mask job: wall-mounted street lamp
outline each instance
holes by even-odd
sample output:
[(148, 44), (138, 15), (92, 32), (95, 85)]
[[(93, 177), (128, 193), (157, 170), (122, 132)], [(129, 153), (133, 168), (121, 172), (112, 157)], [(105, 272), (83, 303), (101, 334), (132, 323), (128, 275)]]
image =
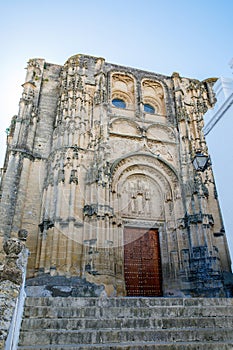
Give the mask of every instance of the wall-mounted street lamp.
[(192, 162), (194, 167), (196, 171), (202, 171), (206, 170), (209, 165), (211, 164), (210, 161), (210, 157), (201, 153), (202, 152), (197, 152), (195, 156), (194, 157)]

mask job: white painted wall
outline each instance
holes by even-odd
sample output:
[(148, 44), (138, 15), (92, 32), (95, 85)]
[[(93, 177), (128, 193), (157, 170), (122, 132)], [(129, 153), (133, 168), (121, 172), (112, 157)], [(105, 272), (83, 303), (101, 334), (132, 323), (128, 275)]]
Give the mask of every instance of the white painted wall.
[(233, 79), (227, 78), (221, 78), (214, 84), (214, 90), (216, 94), (217, 102), (213, 110), (208, 111), (204, 117), (205, 121), (205, 125), (204, 132), (206, 136), (207, 143), (212, 162), (213, 169), (223, 218), (226, 233), (231, 255), (231, 259), (233, 263)]

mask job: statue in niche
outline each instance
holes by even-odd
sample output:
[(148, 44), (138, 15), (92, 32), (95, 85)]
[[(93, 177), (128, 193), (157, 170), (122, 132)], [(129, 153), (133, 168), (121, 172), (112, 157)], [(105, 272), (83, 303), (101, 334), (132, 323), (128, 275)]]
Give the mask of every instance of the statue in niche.
[(73, 156), (72, 152), (73, 153), (71, 149), (70, 148), (67, 152), (65, 161), (64, 162), (64, 167), (71, 168), (69, 167), (73, 167), (73, 162), (72, 158), (73, 160)]
[(83, 91), (83, 86), (81, 76), (78, 76), (78, 79), (76, 81), (76, 89), (79, 91)]
[(74, 159), (78, 159), (79, 157), (79, 149), (76, 143), (73, 147), (73, 157)]
[(150, 215), (149, 214), (151, 213), (150, 206), (150, 201), (151, 197), (150, 195), (149, 184), (147, 189), (146, 187), (145, 194), (145, 210), (146, 214)]
[(128, 210), (130, 214), (135, 215), (141, 216), (150, 215), (151, 212), (150, 207), (150, 202), (151, 196), (150, 192), (149, 185), (147, 182), (140, 180), (142, 179), (137, 179), (136, 181), (129, 183), (129, 191), (128, 189), (129, 199)]
[(77, 171), (76, 169), (72, 169), (70, 174), (70, 178), (69, 183), (72, 184), (70, 183), (75, 183), (76, 185), (78, 184), (78, 180)]
[(58, 172), (58, 183), (63, 182), (64, 184), (65, 180), (65, 173), (64, 169), (59, 169)]

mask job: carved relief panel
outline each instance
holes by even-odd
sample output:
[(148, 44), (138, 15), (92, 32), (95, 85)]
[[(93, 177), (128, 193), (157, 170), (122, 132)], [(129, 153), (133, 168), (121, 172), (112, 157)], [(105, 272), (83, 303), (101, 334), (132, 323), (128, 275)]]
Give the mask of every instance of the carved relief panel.
[(159, 188), (155, 182), (147, 176), (135, 174), (127, 178), (125, 182), (121, 191), (121, 204), (122, 216), (125, 216), (135, 218), (143, 218), (148, 219), (155, 218), (157, 219), (162, 217), (163, 210), (162, 209), (162, 200), (161, 194)]

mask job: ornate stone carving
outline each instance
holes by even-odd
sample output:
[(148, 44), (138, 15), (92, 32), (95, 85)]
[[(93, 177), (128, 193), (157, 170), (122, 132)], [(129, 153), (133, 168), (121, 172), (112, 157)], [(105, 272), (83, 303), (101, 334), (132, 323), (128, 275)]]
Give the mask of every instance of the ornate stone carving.
[(71, 171), (69, 183), (75, 183), (77, 186), (78, 182), (77, 170), (73, 169)]
[(0, 273), (0, 281), (8, 280), (15, 283), (20, 285), (22, 283), (23, 269), (18, 263), (18, 261), (20, 254), (25, 247), (22, 241), (26, 241), (27, 236), (28, 232), (26, 230), (23, 229), (19, 230), (18, 235), (20, 239), (15, 238), (11, 238), (5, 241), (3, 245), (3, 249), (6, 255), (5, 265), (4, 263), (3, 269)]
[(164, 94), (162, 85), (158, 82), (156, 81), (144, 79), (142, 83), (142, 91), (143, 103), (145, 104), (149, 104), (153, 106), (155, 110), (155, 114), (165, 114)]
[(35, 59), (30, 59), (28, 62), (28, 68), (32, 67), (35, 71), (36, 69), (37, 74), (40, 75), (41, 73), (40, 65), (38, 61)]
[(190, 226), (192, 224), (202, 223), (211, 226), (215, 225), (214, 224), (214, 219), (212, 215), (213, 214), (207, 214), (197, 213), (195, 214), (186, 214), (185, 217), (179, 220), (180, 225), (180, 228), (182, 228)]
[(20, 229), (18, 232), (18, 238), (22, 241), (26, 241), (28, 236), (28, 231), (24, 229)]
[(119, 180), (118, 176), (126, 170), (130, 172), (131, 165), (138, 164), (137, 167), (142, 173), (148, 169), (148, 174), (156, 171), (156, 178), (159, 178), (164, 185), (167, 186), (166, 181), (167, 175), (170, 179), (170, 182), (176, 185), (177, 183), (177, 175), (174, 169), (166, 164), (161, 160), (154, 157), (149, 154), (143, 154), (138, 153), (127, 157), (112, 165), (112, 169), (113, 177), (115, 173), (117, 173), (113, 182), (113, 187), (118, 179)]
[[(99, 271), (98, 282), (101, 283), (110, 276), (124, 286), (124, 254), (122, 245), (125, 227), (159, 228), (164, 289), (171, 282), (168, 277), (173, 277), (177, 286), (181, 284), (179, 266), (188, 270), (192, 248), (199, 244), (208, 245), (209, 253), (217, 243), (224, 268), (230, 266), (224, 237), (218, 238), (221, 232), (221, 220), (214, 193), (214, 181), (204, 176), (212, 173), (210, 168), (197, 178), (192, 166), (192, 160), (196, 150), (207, 151), (203, 134), (203, 114), (214, 102), (210, 81), (200, 82), (193, 79), (183, 78), (176, 74), (171, 77), (106, 63), (103, 59), (82, 55), (75, 55), (68, 60), (63, 67), (51, 64), (44, 65), (44, 61), (39, 59), (30, 62), (22, 99), (14, 133), (10, 131), (8, 154), (6, 160), (9, 164), (2, 188), (3, 218), (0, 223), (1, 231), (10, 236), (10, 222), (26, 222), (29, 230), (39, 224), (40, 232), (30, 240), (32, 255), (29, 261), (29, 271), (51, 271), (63, 275), (82, 274), (88, 261), (85, 256), (94, 255), (91, 249), (88, 253), (86, 242), (97, 237), (96, 245), (114, 248), (114, 253), (107, 250), (95, 255), (95, 263), (98, 268), (89, 271)], [(119, 108), (112, 103), (113, 98), (122, 99), (126, 102)], [(23, 140), (23, 151), (11, 146), (12, 137), (18, 145)], [(6, 249), (12, 259), (13, 250), (8, 242)], [(21, 231), (21, 240), (27, 236)], [(213, 222), (212, 212), (217, 217)], [(40, 124), (35, 123), (40, 117)], [(54, 115), (56, 119), (53, 126)]]
[(3, 247), (4, 251), (9, 258), (18, 258), (18, 256), (21, 252), (23, 248), (23, 244), (16, 238), (12, 238), (8, 240), (3, 244)]
[(152, 123), (147, 129), (147, 138), (150, 139), (156, 139), (160, 141), (164, 141), (168, 143), (171, 143), (176, 141), (176, 137), (174, 129), (171, 128), (166, 125), (159, 123)]
[(106, 102), (106, 92), (105, 81), (105, 77), (102, 73), (101, 76), (99, 78), (97, 85), (98, 86), (94, 96), (94, 104), (98, 105), (98, 104)]
[(108, 205), (95, 204), (91, 204), (89, 205), (85, 205), (83, 209), (83, 211), (84, 215), (89, 216), (102, 216), (100, 217), (106, 216), (113, 217), (113, 208)]
[(24, 89), (22, 96), (22, 100), (23, 100), (27, 102), (31, 102), (33, 99), (35, 94), (34, 89), (35, 91), (35, 83), (30, 81), (28, 82), (27, 82), (22, 85)]
[(63, 182), (64, 184), (65, 180), (65, 173), (64, 169), (59, 169), (58, 172), (58, 183)]
[(99, 184), (101, 183), (104, 188), (108, 182), (109, 184), (110, 182), (111, 176), (110, 165), (108, 161), (107, 161), (102, 165), (103, 166), (99, 168), (98, 172), (98, 176), (97, 180)]
[(85, 180), (86, 184), (90, 184), (98, 181), (98, 169), (96, 165), (94, 164), (92, 164), (88, 170), (86, 172), (86, 176)]
[(143, 175), (135, 175), (128, 176), (122, 187), (119, 187), (120, 201), (119, 207), (121, 211), (123, 216), (134, 218), (146, 218), (150, 219), (155, 218), (161, 218), (162, 214), (162, 198), (157, 187), (156, 183), (154, 183), (152, 179)]
[(68, 170), (71, 166), (72, 168), (74, 164), (73, 161), (73, 153), (72, 149), (69, 149), (66, 154), (66, 157), (64, 163), (64, 168), (65, 166)]
[(129, 108), (133, 108), (134, 106), (135, 101), (134, 82), (133, 78), (126, 74), (118, 73), (114, 73), (112, 76), (112, 88), (111, 99), (117, 98), (122, 99), (127, 103), (127, 107)]
[(151, 153), (157, 156), (160, 156), (168, 161), (173, 161), (173, 157), (170, 151), (168, 146), (162, 143), (156, 143), (148, 142), (147, 144)]
[(146, 181), (141, 179), (138, 179), (134, 181), (131, 180), (129, 184), (128, 183), (129, 187), (128, 192), (129, 196), (128, 213), (134, 216), (143, 216), (141, 215), (150, 216), (151, 214), (151, 195), (149, 185)]

